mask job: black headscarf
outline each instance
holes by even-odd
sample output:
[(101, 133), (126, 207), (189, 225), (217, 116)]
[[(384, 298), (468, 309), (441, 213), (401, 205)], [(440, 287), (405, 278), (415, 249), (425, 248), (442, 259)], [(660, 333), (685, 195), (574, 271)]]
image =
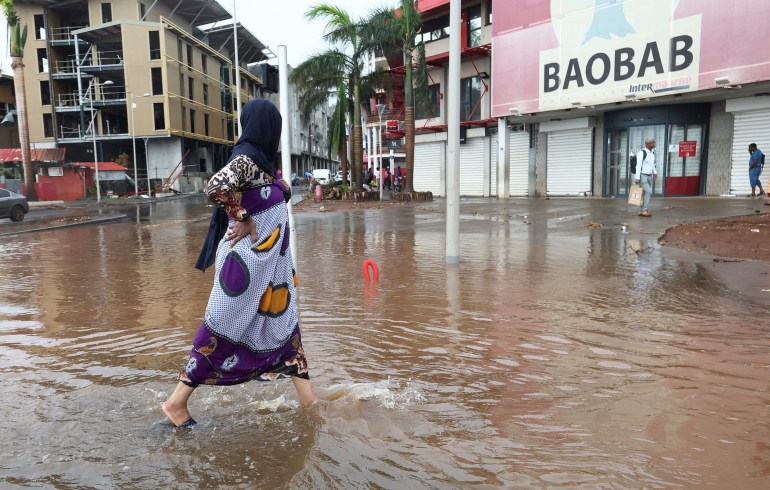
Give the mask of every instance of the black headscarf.
[[(241, 115), (241, 122), (242, 132), (232, 152), (230, 160), (239, 155), (246, 155), (257, 164), (259, 168), (275, 179), (278, 175), (275, 164), (282, 127), (282, 121), (280, 113), (273, 103), (265, 99), (255, 99), (246, 103), (243, 107)], [(202, 271), (211, 266), (214, 262), (218, 245), (228, 228), (228, 216), (221, 208), (215, 207), (210, 223), (208, 232), (195, 267)]]
[(282, 121), (280, 113), (271, 101), (264, 99), (254, 99), (244, 104), (241, 116), (241, 134), (232, 152), (231, 159), (242, 154), (247, 156), (257, 163), (260, 168), (275, 179), (277, 173), (275, 165), (281, 133), (281, 125)]

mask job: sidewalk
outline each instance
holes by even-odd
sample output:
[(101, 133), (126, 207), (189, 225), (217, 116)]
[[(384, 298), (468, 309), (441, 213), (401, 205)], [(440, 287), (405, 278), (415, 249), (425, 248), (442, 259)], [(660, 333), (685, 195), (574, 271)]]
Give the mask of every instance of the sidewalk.
[(100, 204), (94, 199), (83, 199), (71, 201), (43, 201), (29, 202), (30, 210), (23, 221), (15, 223), (7, 219), (0, 220), (0, 237), (12, 235), (100, 223), (119, 221), (126, 218), (127, 212), (133, 210), (137, 207), (195, 197), (202, 198), (203, 194), (181, 194), (172, 196), (153, 198), (103, 198)]

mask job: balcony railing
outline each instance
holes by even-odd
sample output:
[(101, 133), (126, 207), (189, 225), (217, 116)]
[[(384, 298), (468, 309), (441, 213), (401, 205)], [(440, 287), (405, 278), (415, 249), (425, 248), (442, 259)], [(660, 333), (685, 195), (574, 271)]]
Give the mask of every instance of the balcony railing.
[(122, 50), (113, 50), (111, 51), (97, 51), (95, 54), (95, 60), (92, 60), (91, 67), (103, 66), (108, 65), (124, 65), (124, 55)]
[(54, 41), (74, 41), (73, 31), (86, 27), (88, 26), (65, 26), (63, 27), (55, 27), (49, 28), (49, 40)]
[[(116, 103), (124, 103), (127, 99), (127, 93), (124, 86), (108, 85), (97, 85), (96, 94), (94, 101), (94, 105), (113, 105)], [(88, 97), (90, 94), (87, 89), (84, 89), (81, 97), (75, 92), (57, 94), (57, 108), (79, 108), (81, 98), (85, 107), (89, 104)]]
[[(91, 124), (89, 123), (84, 131), (79, 124), (76, 126), (67, 126), (61, 125), (59, 128), (59, 140), (81, 140), (85, 141), (90, 140), (94, 137), (91, 130)], [(104, 133), (95, 135), (97, 139), (108, 138), (114, 138), (118, 139), (127, 137), (130, 133), (127, 131), (121, 131), (116, 128), (111, 128), (109, 121), (105, 121)]]

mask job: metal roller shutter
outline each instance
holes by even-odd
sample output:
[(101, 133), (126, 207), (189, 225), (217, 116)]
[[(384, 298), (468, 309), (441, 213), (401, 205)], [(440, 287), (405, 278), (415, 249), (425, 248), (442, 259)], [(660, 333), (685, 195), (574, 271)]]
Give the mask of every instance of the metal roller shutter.
[[(735, 112), (730, 179), (730, 193), (740, 196), (751, 194), (748, 172), (748, 164), (749, 160), (748, 145), (755, 142), (764, 154), (770, 153), (770, 110), (750, 112)], [(767, 161), (766, 167), (760, 178), (766, 191), (768, 174)]]
[(509, 145), (510, 171), (509, 190), (510, 196), (527, 196), (529, 189), (529, 134), (525, 131), (512, 131), (510, 134)]
[(498, 151), (498, 135), (496, 134), (490, 137), (490, 191), (489, 195), (493, 197), (497, 196), (497, 173)]
[(424, 192), (432, 192), (434, 196), (442, 196), (445, 194), (444, 190), (441, 186), (441, 167), (443, 164), (443, 150), (444, 142), (433, 142), (429, 143), (415, 144), (414, 165), (414, 176), (413, 185), (415, 191)]
[(460, 194), (464, 196), (484, 196), (484, 144), (488, 143), (488, 139), (484, 137), (478, 138), (469, 138), (466, 144), (460, 146)]
[(553, 132), (548, 134), (547, 147), (547, 165), (546, 194), (559, 196), (580, 195), (591, 191), (592, 163), (592, 128), (576, 130)]

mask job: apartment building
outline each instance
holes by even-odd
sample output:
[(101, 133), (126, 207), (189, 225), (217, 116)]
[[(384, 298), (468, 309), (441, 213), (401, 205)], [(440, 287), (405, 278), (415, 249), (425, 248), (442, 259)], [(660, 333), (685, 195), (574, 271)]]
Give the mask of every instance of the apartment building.
[[(462, 174), (460, 189), (461, 195), (490, 196), (496, 185), (496, 174), (491, 170), (496, 163), (497, 131), (497, 120), (491, 117), (491, 104), (492, 0), (466, 0), (462, 2), (460, 109), (461, 115), (461, 150)], [(447, 132), (447, 80), (449, 56), (449, 0), (420, 0), (418, 4), (423, 23), (419, 39), (424, 43), (429, 82), (429, 95), (432, 105), (429, 110), (416, 106), (414, 172), (414, 190), (431, 192), (437, 196), (446, 196), (445, 168)], [(396, 82), (390, 98), (392, 102), (383, 115), (383, 157), (388, 166), (390, 150), (394, 150), (394, 165), (403, 166), (400, 140), (403, 136), (403, 85)], [(376, 141), (379, 122), (374, 101), (368, 123), (370, 141)], [(403, 61), (399, 58), (393, 59), (377, 58), (376, 63), (381, 67), (385, 62), (394, 73), (404, 72)], [(372, 143), (374, 160), (380, 152)]]
[[(288, 112), (289, 116), (291, 163), (292, 172), (301, 177), (314, 169), (327, 168), (333, 173), (339, 169), (339, 162), (338, 155), (332, 155), (329, 148), (330, 140), (330, 126), (331, 110), (327, 102), (313, 112), (306, 121), (302, 120), (299, 104), (300, 94), (294, 85), (289, 82), (289, 105)], [(249, 69), (255, 70), (260, 69), (264, 79), (269, 80), (274, 73), (277, 78), (277, 67), (263, 63)], [(280, 95), (274, 92), (268, 98), (280, 108)], [(294, 69), (289, 65), (289, 74)]]
[(231, 146), (237, 138), (236, 84), (240, 81), (241, 103), (266, 95), (261, 78), (248, 70), (247, 66), (267, 59), (266, 47), (242, 25), (238, 24), (239, 80), (235, 78), (233, 19), (217, 2), (206, 0), (57, 0), (16, 0), (16, 7), (21, 21), (30, 27), (25, 53), (25, 82), (31, 143), (36, 147), (66, 147), (68, 161), (119, 161), (127, 166), (132, 177), (135, 152), (138, 170), (136, 177), (144, 189), (165, 187), (183, 191), (195, 176), (213, 172), (226, 163)]

